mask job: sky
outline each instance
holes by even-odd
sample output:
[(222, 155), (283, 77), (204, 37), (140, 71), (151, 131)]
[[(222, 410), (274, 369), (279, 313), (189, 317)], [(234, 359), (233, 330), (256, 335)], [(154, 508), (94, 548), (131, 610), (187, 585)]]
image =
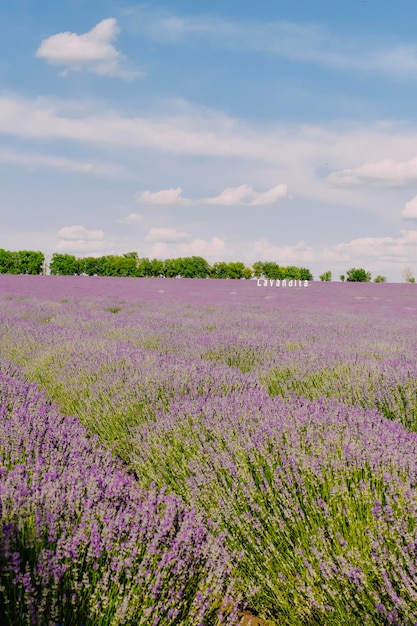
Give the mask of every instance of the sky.
[(139, 256), (159, 259), (198, 255), (210, 261), (242, 261), (249, 265), (260, 260), (310, 268), (315, 277), (329, 269), (336, 280), (351, 267), (359, 267), (401, 283), (406, 267), (417, 273), (417, 5), (416, 0), (315, 0), (237, 0), (202, 2), (183, 0), (132, 2), (128, 0), (13, 0), (2, 8), (0, 47), (0, 248), (42, 250), (49, 258), (55, 251), (80, 256), (138, 252)]

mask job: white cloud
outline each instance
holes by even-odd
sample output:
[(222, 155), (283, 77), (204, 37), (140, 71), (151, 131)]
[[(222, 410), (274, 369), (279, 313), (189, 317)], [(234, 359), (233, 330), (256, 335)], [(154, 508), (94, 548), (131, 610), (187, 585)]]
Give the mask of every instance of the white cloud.
[(218, 196), (205, 198), (198, 201), (204, 204), (229, 206), (238, 204), (250, 206), (256, 206), (273, 204), (283, 197), (288, 197), (288, 187), (284, 184), (280, 184), (265, 192), (256, 192), (251, 186), (243, 185), (236, 187), (229, 187), (222, 191)]
[(145, 238), (146, 241), (151, 242), (167, 243), (172, 242), (183, 242), (188, 241), (191, 237), (189, 234), (183, 231), (179, 231), (174, 228), (151, 228)]
[(211, 263), (221, 260), (224, 260), (228, 252), (228, 247), (225, 239), (220, 237), (215, 236), (208, 240), (195, 238), (188, 242), (176, 243), (165, 241), (155, 241), (151, 247), (150, 254), (153, 257), (162, 259), (171, 258), (176, 258), (182, 256), (201, 256)]
[(115, 18), (109, 18), (101, 21), (88, 32), (80, 35), (70, 32), (59, 33), (43, 40), (36, 53), (37, 58), (42, 58), (51, 64), (65, 67), (64, 74), (69, 70), (76, 71), (84, 69), (103, 76), (110, 76), (131, 79), (139, 75), (139, 73), (122, 68), (120, 63), (123, 57), (112, 44), (120, 32), (120, 29)]
[(334, 185), (345, 187), (364, 185), (406, 186), (417, 181), (417, 157), (414, 157), (407, 161), (399, 162), (391, 159), (387, 159), (377, 162), (366, 163), (355, 169), (347, 169), (331, 173), (326, 179)]
[(386, 236), (388, 237), (367, 237), (354, 239), (349, 242), (337, 244), (331, 247), (325, 248), (322, 253), (322, 258), (331, 261), (349, 261), (357, 265), (362, 262), (372, 261), (399, 262), (410, 262), (415, 261), (415, 247), (417, 243), (417, 230), (401, 230), (398, 237)]
[(70, 240), (77, 241), (81, 240), (86, 241), (99, 241), (104, 239), (104, 232), (101, 230), (90, 230), (81, 225), (74, 225), (61, 228), (58, 233), (59, 237), (64, 240)]
[(406, 203), (402, 211), (401, 210), (401, 214), (404, 219), (417, 220), (417, 195), (410, 200), (410, 201)]
[(271, 244), (267, 239), (262, 239), (254, 242), (251, 248), (251, 255), (255, 257), (257, 260), (266, 261), (274, 260), (280, 264), (285, 265), (300, 265), (315, 260), (317, 254), (311, 246), (306, 245), (304, 241), (300, 240), (297, 244), (282, 246), (278, 246)]
[(58, 233), (59, 239), (55, 246), (55, 251), (74, 254), (82, 256), (97, 256), (101, 254), (110, 254), (114, 253), (115, 247), (115, 242), (105, 239), (105, 235), (103, 231), (99, 229), (93, 230), (87, 229), (81, 225), (75, 225), (61, 228)]
[(181, 205), (202, 204), (228, 206), (238, 205), (255, 206), (273, 204), (283, 197), (288, 197), (288, 187), (284, 184), (280, 184), (264, 192), (256, 192), (251, 186), (243, 185), (236, 187), (229, 187), (225, 189), (217, 196), (204, 198), (193, 200), (182, 196), (183, 190), (181, 187), (153, 192), (147, 191), (141, 192), (136, 195), (138, 202), (142, 203), (172, 205)]
[(142, 215), (135, 212), (132, 212), (124, 218), (119, 219), (117, 223), (127, 224), (136, 223), (142, 221), (143, 218)]
[(165, 260), (166, 259), (179, 256), (172, 252), (172, 250), (169, 244), (164, 242), (156, 242), (152, 244), (150, 251), (150, 257), (153, 258)]
[(226, 251), (226, 240), (220, 237), (214, 236), (210, 240), (196, 239), (188, 243), (183, 243), (178, 246), (179, 251), (181, 255), (202, 256), (209, 261), (216, 260), (222, 260)]
[(113, 242), (104, 240), (100, 241), (94, 241), (81, 239), (79, 240), (68, 240), (60, 239), (55, 247), (55, 251), (66, 253), (79, 253), (85, 256), (89, 256), (95, 253), (111, 254), (113, 250)]
[(379, 271), (397, 264), (410, 264), (415, 262), (415, 252), (417, 241), (417, 230), (402, 230), (398, 237), (364, 237), (322, 248), (315, 247), (307, 244), (303, 241), (291, 245), (281, 246), (274, 245), (266, 239), (254, 241), (247, 249), (246, 262), (251, 263), (253, 258), (265, 261), (274, 261), (283, 265), (309, 266), (322, 262), (331, 263), (340, 268), (346, 268), (354, 266), (359, 267), (364, 266), (370, 269)]
[(189, 204), (191, 201), (181, 196), (183, 191), (181, 187), (173, 188), (161, 190), (156, 192), (146, 191), (140, 192), (136, 194), (136, 198), (139, 203), (153, 204), (158, 205), (168, 205), (173, 204), (180, 205)]

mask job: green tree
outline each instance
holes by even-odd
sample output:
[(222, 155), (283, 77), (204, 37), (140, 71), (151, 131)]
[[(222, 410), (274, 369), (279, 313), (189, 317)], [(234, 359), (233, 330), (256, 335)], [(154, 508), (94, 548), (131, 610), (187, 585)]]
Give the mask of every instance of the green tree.
[(185, 257), (181, 259), (180, 268), (181, 266), (181, 276), (185, 278), (205, 278), (209, 276), (210, 272), (210, 268), (208, 262), (204, 258), (197, 256), (190, 257)]
[(151, 277), (152, 275), (153, 269), (152, 264), (148, 257), (144, 257), (146, 258), (140, 258), (139, 260), (138, 269), (138, 273), (137, 275), (141, 277)]
[(16, 253), (2, 249), (0, 249), (0, 273), (9, 274), (14, 274), (19, 273), (17, 267), (18, 263)]
[(229, 274), (228, 265), (226, 262), (215, 262), (210, 271), (210, 276), (213, 278), (220, 279), (224, 279), (229, 278)]
[(264, 275), (264, 264), (262, 261), (258, 261), (254, 263), (252, 267), (254, 277), (257, 278), (259, 278)]
[(382, 275), (379, 275), (375, 277), (374, 280), (375, 283), (383, 283), (387, 282), (387, 281), (386, 277)]
[(263, 270), (262, 274), (266, 279), (270, 279), (274, 280), (281, 279), (285, 278), (286, 268), (280, 266), (275, 262), (265, 262), (263, 265)]
[(0, 273), (3, 274), (9, 273), (9, 268), (12, 261), (10, 252), (0, 248)]
[(80, 261), (74, 256), (69, 254), (53, 253), (51, 260), (50, 267), (50, 273), (53, 275), (75, 275), (80, 274)]
[(346, 277), (346, 282), (371, 282), (371, 273), (362, 268), (352, 268), (347, 270)]
[(245, 277), (245, 268), (246, 270), (244, 263), (240, 262), (230, 262), (227, 264), (228, 270), (228, 277), (232, 279), (241, 279)]
[(331, 271), (327, 271), (320, 275), (319, 277), (321, 281), (327, 282), (332, 280), (332, 273)]
[(16, 253), (17, 257), (16, 262), (17, 260), (16, 266), (17, 264), (18, 273), (24, 274), (37, 275), (42, 273), (45, 257), (43, 253), (39, 251), (34, 251), (24, 250)]
[(300, 278), (300, 268), (293, 266), (287, 266), (284, 278), (295, 280), (299, 280)]
[(166, 259), (163, 263), (163, 275), (168, 278), (171, 278), (179, 276), (181, 271), (181, 266), (180, 259)]
[(253, 275), (252, 271), (250, 267), (245, 266), (243, 274), (243, 278), (247, 279), (251, 279)]
[(164, 262), (161, 260), (156, 259), (152, 259), (151, 261), (152, 271), (152, 276), (155, 277), (159, 277), (164, 275)]
[(104, 256), (100, 257), (85, 257), (79, 260), (79, 266), (81, 274), (85, 274), (89, 276), (98, 275), (96, 276), (104, 275), (104, 267), (107, 257)]
[(342, 282), (346, 281), (345, 280), (345, 275), (343, 274), (341, 274), (340, 277), (339, 277)]
[(313, 275), (309, 269), (301, 267), (300, 269), (299, 267), (300, 275), (300, 280), (304, 280), (311, 281), (314, 279)]

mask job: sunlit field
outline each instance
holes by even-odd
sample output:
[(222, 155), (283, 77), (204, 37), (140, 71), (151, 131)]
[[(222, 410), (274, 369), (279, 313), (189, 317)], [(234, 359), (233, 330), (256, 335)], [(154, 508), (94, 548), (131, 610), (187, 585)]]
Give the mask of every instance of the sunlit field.
[(268, 625), (308, 626), (417, 625), (417, 288), (416, 284), (322, 283), (281, 287), (252, 280), (156, 279), (1, 275), (0, 280), (0, 624), (5, 626), (42, 625), (58, 626), (214, 626), (239, 624), (245, 611)]

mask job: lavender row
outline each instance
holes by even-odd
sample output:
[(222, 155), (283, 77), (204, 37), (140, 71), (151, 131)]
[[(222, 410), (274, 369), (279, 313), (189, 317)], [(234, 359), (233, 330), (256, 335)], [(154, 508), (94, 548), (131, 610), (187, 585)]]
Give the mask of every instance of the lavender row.
[[(208, 532), (195, 511), (185, 508), (179, 499), (151, 489), (144, 491), (125, 470), (94, 438), (89, 437), (76, 418), (62, 416), (33, 384), (26, 383), (20, 374), (2, 363), (0, 374), (0, 611), (3, 623), (18, 626), (25, 624), (79, 626), (83, 625), (190, 625), (233, 623), (235, 619), (230, 612), (229, 585), (231, 562), (220, 536), (216, 539)], [(229, 613), (221, 609), (225, 602), (229, 602)]]
[(239, 570), (249, 603), (280, 625), (321, 624), (325, 625), (390, 624), (409, 626), (417, 624), (417, 435), (371, 411), (348, 407), (334, 400), (286, 402), (278, 398), (267, 400), (256, 391), (228, 398), (182, 399), (167, 412), (161, 412), (153, 425), (144, 425), (138, 430), (134, 458), (138, 471), (182, 496), (185, 502), (215, 519), (226, 534), (230, 551), (240, 550)]

